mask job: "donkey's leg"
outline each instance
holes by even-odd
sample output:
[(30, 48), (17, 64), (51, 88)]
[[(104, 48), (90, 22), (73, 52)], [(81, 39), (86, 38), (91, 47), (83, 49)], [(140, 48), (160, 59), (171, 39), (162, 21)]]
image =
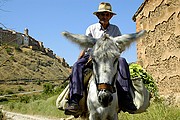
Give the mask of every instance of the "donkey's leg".
[(115, 112), (113, 120), (118, 120), (118, 114), (116, 113)]
[(100, 116), (98, 115), (96, 114), (98, 113), (91, 114), (90, 112), (89, 119), (90, 120), (101, 120)]
[(92, 114), (89, 115), (89, 120), (94, 120), (94, 118)]

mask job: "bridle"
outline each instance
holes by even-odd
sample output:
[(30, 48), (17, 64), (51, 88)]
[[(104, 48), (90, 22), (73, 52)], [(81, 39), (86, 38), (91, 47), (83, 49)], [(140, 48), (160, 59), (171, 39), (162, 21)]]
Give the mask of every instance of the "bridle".
[[(112, 92), (110, 93), (115, 93), (116, 91), (116, 87), (114, 87), (115, 81), (116, 83), (117, 75), (118, 72), (114, 75), (113, 80), (111, 84), (107, 83), (99, 83), (97, 79), (96, 80), (96, 76), (94, 73), (95, 79), (95, 83), (98, 91), (106, 90)], [(116, 68), (119, 69), (119, 68), (120, 67)], [(119, 62), (118, 63), (119, 65)], [(118, 69), (118, 71), (119, 71), (119, 70)]]
[(107, 90), (111, 92), (111, 93), (115, 93), (116, 91), (116, 89), (113, 85), (105, 83), (101, 83), (99, 84), (95, 84), (97, 85), (97, 89), (98, 91)]

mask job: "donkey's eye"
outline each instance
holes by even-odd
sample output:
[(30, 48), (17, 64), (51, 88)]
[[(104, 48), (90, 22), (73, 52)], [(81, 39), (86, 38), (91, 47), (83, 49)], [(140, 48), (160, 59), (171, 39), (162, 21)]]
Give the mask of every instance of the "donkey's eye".
[(93, 57), (92, 59), (92, 62), (95, 63), (96, 63), (96, 61)]

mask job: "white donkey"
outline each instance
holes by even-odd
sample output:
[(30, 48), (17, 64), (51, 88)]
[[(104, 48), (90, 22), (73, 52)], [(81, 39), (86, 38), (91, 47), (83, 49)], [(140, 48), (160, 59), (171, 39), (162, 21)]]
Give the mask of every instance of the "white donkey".
[(93, 74), (90, 80), (90, 82), (87, 99), (87, 103), (89, 114), (89, 119), (92, 120), (118, 120), (118, 101), (116, 89), (116, 82), (118, 70), (118, 57), (119, 59), (121, 53), (128, 47), (129, 47), (132, 42), (136, 41), (136, 37), (137, 38), (141, 36), (146, 32), (144, 30), (137, 33), (129, 34), (124, 35), (116, 37), (113, 38), (106, 34), (101, 38), (99, 39), (94, 39), (94, 38), (83, 35), (74, 34), (67, 32), (63, 32), (62, 35), (66, 37), (69, 40), (77, 44), (81, 47), (88, 48), (92, 48), (91, 56), (93, 64)]

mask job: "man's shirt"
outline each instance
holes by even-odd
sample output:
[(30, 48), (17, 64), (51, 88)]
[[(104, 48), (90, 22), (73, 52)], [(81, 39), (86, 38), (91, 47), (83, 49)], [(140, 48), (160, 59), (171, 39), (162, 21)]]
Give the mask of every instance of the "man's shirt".
[(104, 29), (100, 23), (96, 23), (91, 25), (87, 28), (86, 33), (86, 35), (94, 38), (98, 38), (97, 39), (102, 37), (105, 33), (108, 34), (110, 35), (108, 36), (114, 37), (121, 36), (121, 33), (119, 29), (116, 25), (110, 24), (109, 25), (107, 28), (108, 29)]

